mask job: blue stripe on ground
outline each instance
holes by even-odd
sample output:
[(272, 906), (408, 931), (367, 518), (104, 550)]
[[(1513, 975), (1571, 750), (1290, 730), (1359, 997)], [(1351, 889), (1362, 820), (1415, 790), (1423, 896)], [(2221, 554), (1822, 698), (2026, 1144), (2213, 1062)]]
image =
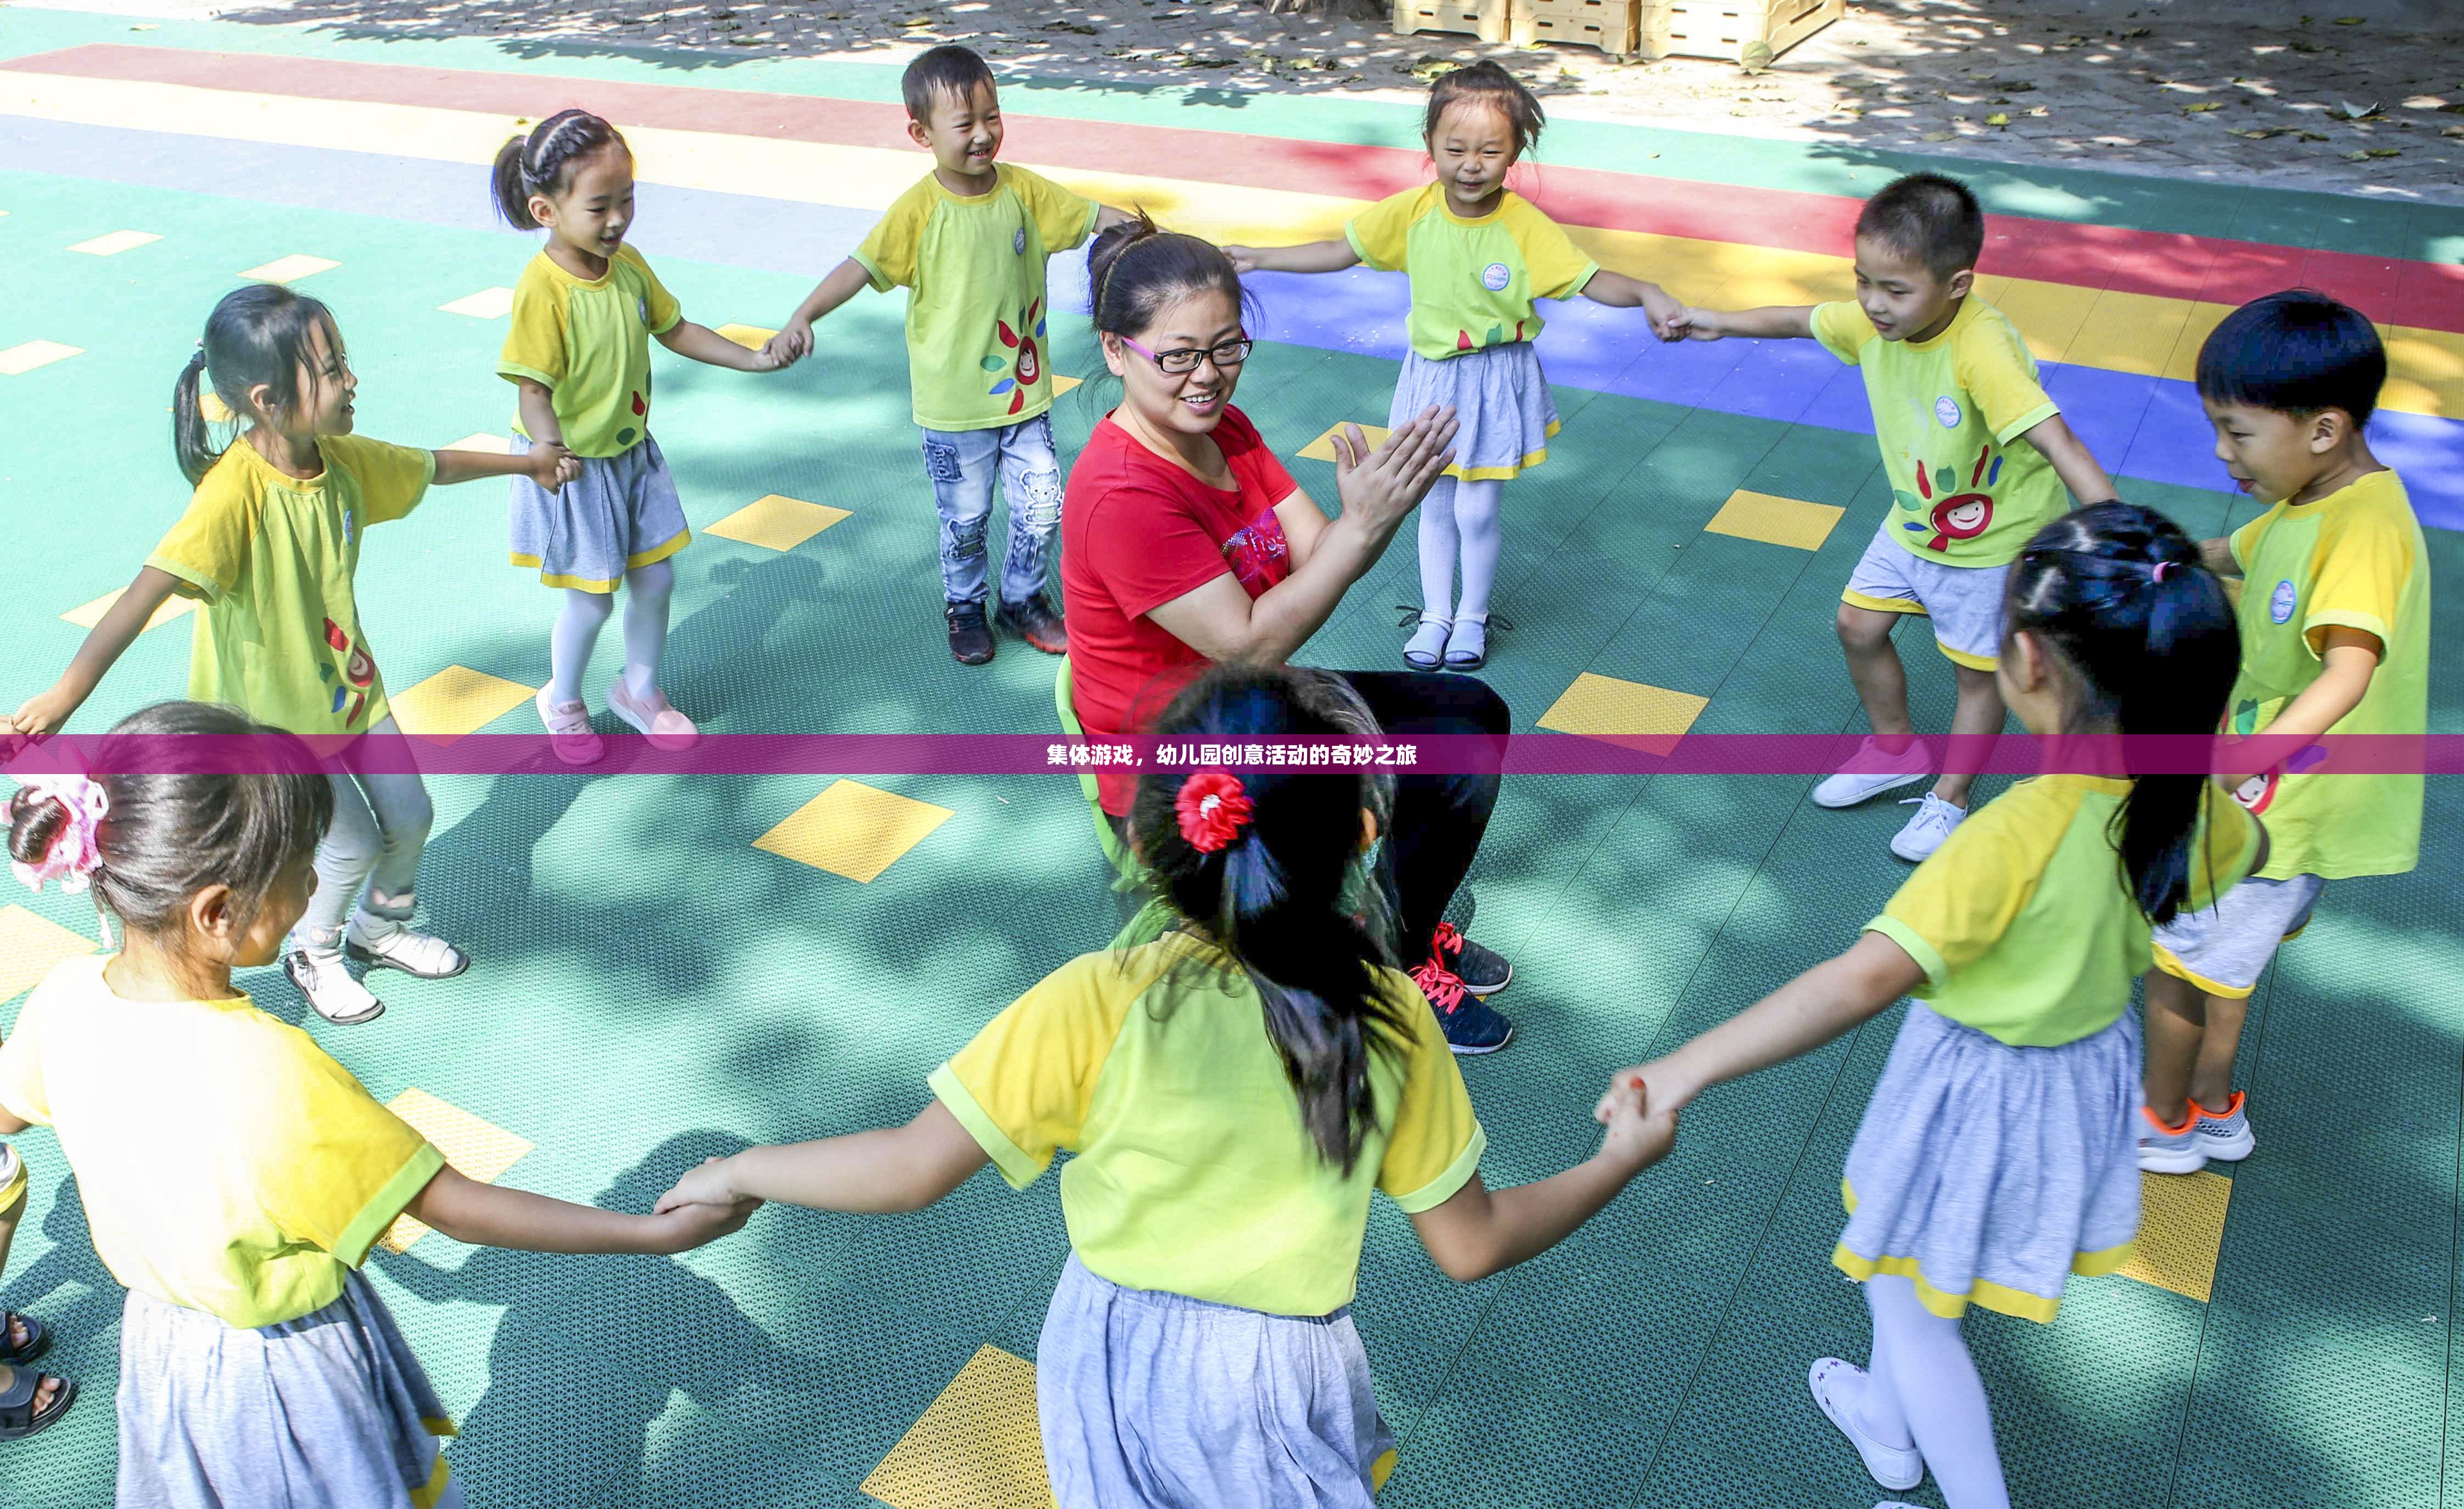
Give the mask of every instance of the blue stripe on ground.
[[(0, 156), (15, 170), (363, 214), (380, 205), (387, 218), (469, 230), (497, 229), (481, 169), (468, 164), (0, 117)], [(1578, 301), (1542, 306), (1548, 326), (1539, 345), (1554, 384), (1782, 422), (1872, 433), (1871, 417), (1859, 376), (1809, 341), (1657, 344), (1639, 312)], [(632, 240), (646, 255), (816, 277), (854, 249), (877, 212), (644, 183)], [(2189, 384), (2076, 365), (2044, 364), (2041, 377), (2073, 428), (2114, 475), (2219, 491), (2225, 478), (2195, 394)], [(1356, 268), (1337, 275), (1253, 275), (1264, 340), (1401, 361), (1408, 296), (1404, 277)], [(2384, 411), (2369, 426), (2373, 450), (2403, 476), (2424, 524), (2464, 530), (2464, 421)], [(1089, 306), (1083, 258), (1064, 255), (1051, 262), (1051, 305), (1083, 315)], [(1382, 403), (1365, 395), (1362, 416), (1382, 418)]]

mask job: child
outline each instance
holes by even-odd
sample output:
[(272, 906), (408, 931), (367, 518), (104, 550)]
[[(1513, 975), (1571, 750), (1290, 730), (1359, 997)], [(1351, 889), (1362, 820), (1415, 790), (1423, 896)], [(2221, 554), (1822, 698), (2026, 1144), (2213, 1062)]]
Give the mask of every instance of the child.
[[(1654, 1109), (1679, 1108), (1709, 1086), (1806, 1053), (1867, 1022), (1903, 994), (1914, 995), (1847, 1159), (1842, 1189), (1850, 1216), (1832, 1260), (1863, 1285), (1875, 1330), (1870, 1371), (1826, 1357), (1809, 1374), (1815, 1399), (1885, 1489), (1912, 1489), (1930, 1467), (1949, 1509), (2007, 1509), (1987, 1399), (1959, 1330), (1970, 1303), (2043, 1322), (2055, 1319), (2068, 1274), (2107, 1274), (2128, 1259), (2139, 1218), (2140, 1176), (2131, 1151), (2139, 1089), (2139, 1034), (2128, 1010), (2133, 978), (2150, 966), (2150, 927), (2203, 905), (2265, 857), (2259, 825), (2198, 774), (2115, 778), (2050, 772), (2019, 783), (1960, 828), (1903, 885), (1853, 947), (1639, 1072)], [(2113, 502), (2056, 520), (2017, 552), (1997, 663), (2001, 693), (2031, 733), (2047, 740), (2210, 733), (2233, 680), (2236, 648), (2226, 593), (2181, 531), (2149, 510)]]
[[(2063, 487), (2088, 504), (2113, 499), (2114, 486), (2037, 382), (2035, 359), (2007, 317), (1970, 292), (1986, 232), (1980, 205), (1962, 183), (1925, 171), (1895, 180), (1864, 206), (1855, 226), (1856, 301), (1728, 312), (1686, 309), (1678, 323), (1693, 339), (1814, 337), (1842, 362), (1860, 366), (1896, 503), (1850, 577), (1836, 627), (1872, 730), (1841, 770), (1814, 788), (1816, 805), (1840, 809), (1918, 781), (1937, 767), (1908, 718), (1904, 671), (1889, 634), (1900, 614), (1929, 614), (1939, 649), (1953, 663), (1958, 692), (1951, 737), (1998, 735), (2005, 721), (1994, 676), (2007, 573), (2022, 544), (2064, 509)], [(1972, 772), (1943, 774), (1890, 845), (1895, 855), (1916, 862), (1932, 854), (1967, 814)]]
[(582, 698), (582, 678), (621, 581), (630, 589), (625, 626), (626, 665), (607, 689), (608, 707), (663, 750), (691, 748), (699, 732), (658, 688), (674, 577), (671, 560), (691, 539), (671, 476), (649, 427), (650, 335), (678, 356), (743, 371), (768, 371), (785, 365), (682, 319), (678, 303), (624, 237), (634, 215), (633, 163), (624, 138), (596, 115), (569, 108), (507, 142), (496, 156), (492, 182), (496, 210), (511, 226), (550, 233), (517, 281), (498, 372), (518, 387), (515, 453), (550, 445), (570, 448), (580, 468), (572, 484), (554, 491), (517, 477), (512, 488), (512, 564), (538, 568), (543, 585), (563, 588), (563, 603), (551, 634), (551, 677), (536, 699), (557, 758), (571, 766), (590, 765), (605, 754)]
[(913, 414), (940, 519), (939, 556), (951, 652), (962, 665), (988, 663), (996, 650), (987, 617), (987, 535), (997, 476), (1010, 512), (996, 621), (1045, 654), (1067, 653), (1066, 628), (1045, 591), (1062, 502), (1062, 479), (1046, 414), (1053, 398), (1046, 330), (1046, 257), (1126, 217), (1022, 168), (996, 162), (1003, 132), (995, 79), (984, 58), (965, 47), (945, 43), (917, 55), (902, 76), (909, 137), (935, 156), (935, 169), (893, 203), (858, 249), (809, 294), (766, 348), (781, 362), (796, 361), (813, 349), (813, 324), (866, 287), (911, 289), (906, 320)]
[[(46, 1353), (51, 1338), (47, 1327), (32, 1317), (0, 1309), (0, 1441), (21, 1439), (45, 1429), (64, 1415), (77, 1393), (77, 1385), (58, 1376), (36, 1372), (27, 1365)], [(31, 1181), (25, 1163), (12, 1145), (0, 1142), (0, 1273), (5, 1271), (15, 1230), (25, 1212)], [(28, 867), (12, 865), (23, 876)], [(35, 776), (29, 786), (44, 779)]]
[(405, 1213), (462, 1242), (553, 1252), (679, 1253), (740, 1225), (751, 1208), (693, 1206), (638, 1217), (468, 1180), (301, 1032), (269, 1017), (231, 986), (231, 970), (268, 964), (319, 883), (311, 863), (337, 799), (300, 743), (221, 707), (169, 702), (138, 713), (112, 731), (143, 746), (118, 761), (108, 742), (97, 766), (164, 769), (167, 739), (259, 740), (247, 758), (210, 762), (281, 773), (104, 775), (99, 783), (66, 777), (11, 798), (11, 857), (83, 877), (125, 938), (120, 953), (61, 962), (31, 994), (0, 1054), (0, 1133), (54, 1125), (76, 1178), (98, 1257), (127, 1289), (121, 1343), (119, 1503), (159, 1509), (461, 1503), (435, 1441), (453, 1428), (385, 1305), (358, 1270), (373, 1243)]
[[(1375, 773), (1207, 773), (1142, 776), (1130, 833), (1178, 929), (1153, 943), (1079, 957), (1031, 988), (931, 1077), (935, 1100), (907, 1126), (712, 1160), (659, 1201), (731, 1204), (752, 1193), (823, 1209), (912, 1210), (946, 1196), (990, 1160), (1013, 1187), (1025, 1187), (1067, 1147), (1061, 1197), (1073, 1249), (1042, 1329), (1037, 1366), (1043, 1445), (1063, 1509), (1199, 1504), (1236, 1509), (1300, 1503), (1367, 1509), (1396, 1449), (1373, 1397), (1368, 1364), (1350, 1317), (1372, 1187), (1395, 1198), (1443, 1272), (1468, 1282), (1540, 1254), (1571, 1232), (1668, 1148), (1675, 1121), (1626, 1088), (1610, 1096), (1607, 1143), (1592, 1160), (1541, 1183), (1491, 1193), (1477, 1173), (1485, 1143), (1451, 1054), (1416, 988), (1389, 964), (1384, 917), (1362, 859), (1387, 805)], [(1374, 726), (1359, 699), (1325, 674), (1282, 668), (1219, 668), (1193, 682), (1156, 726), (1167, 737), (1348, 736)]]
[[(42, 736), (61, 727), (174, 592), (206, 601), (195, 626), (188, 696), (237, 706), (257, 721), (307, 737), (398, 736), (383, 678), (357, 613), (354, 581), (363, 528), (406, 517), (430, 486), (509, 475), (543, 490), (571, 480), (575, 461), (556, 443), (516, 455), (407, 449), (353, 435), (356, 385), (335, 320), (323, 304), (277, 284), (253, 284), (220, 300), (174, 389), (174, 442), (182, 470), (197, 489), (186, 512), (93, 631), (57, 682), (3, 721), (18, 735)], [(334, 778), (336, 818), (318, 854), (318, 887), (284, 960), (286, 971), (320, 1017), (341, 1026), (374, 1020), (385, 1004), (346, 968), (345, 956), (429, 980), (461, 974), (469, 957), (446, 940), (411, 928), (417, 876), (434, 810), (419, 774), (356, 769)], [(215, 449), (201, 407), (205, 386), (248, 426), (236, 442)]]
[(1533, 344), (1544, 324), (1533, 300), (1582, 297), (1616, 307), (1642, 306), (1662, 336), (1683, 307), (1657, 286), (1599, 268), (1543, 211), (1504, 187), (1507, 173), (1536, 144), (1546, 118), (1533, 95), (1493, 60), (1441, 74), (1431, 85), (1422, 136), (1438, 182), (1384, 199), (1348, 223), (1344, 239), (1282, 248), (1225, 247), (1241, 271), (1332, 272), (1359, 264), (1410, 275), (1410, 347), (1389, 409), (1396, 429), (1433, 405), (1453, 407), (1459, 417), (1455, 462), (1419, 506), (1418, 530), (1422, 604), (1402, 658), (1414, 669), (1474, 671), (1486, 662), (1491, 593), (1502, 551), (1501, 483), (1544, 461), (1558, 417)]
[[(2212, 568), (2247, 583), (2237, 605), (2243, 666), (2232, 695), (2230, 732), (2242, 736), (2419, 735), (2426, 731), (2431, 608), (2426, 544), (2399, 476), (2373, 457), (2364, 433), (2387, 373), (2387, 354), (2367, 318), (2323, 295), (2293, 290), (2255, 300), (2227, 317), (2202, 346), (2195, 381), (2217, 437), (2216, 454), (2242, 491), (2273, 506), (2226, 540), (2208, 541), (2202, 551)], [(2424, 797), (2420, 773), (2302, 773), (2299, 758), (2262, 772), (2228, 764), (2244, 804), (2264, 816), (2275, 841), (2268, 863), (2205, 911), (2187, 913), (2159, 931), (2147, 993), (2146, 1123), (2140, 1136), (2141, 1167), (2157, 1173), (2192, 1173), (2209, 1160), (2240, 1161), (2255, 1146), (2242, 1094), (2230, 1087), (2247, 1000), (2279, 943), (2303, 927), (2326, 879), (2409, 872), (2417, 860)]]

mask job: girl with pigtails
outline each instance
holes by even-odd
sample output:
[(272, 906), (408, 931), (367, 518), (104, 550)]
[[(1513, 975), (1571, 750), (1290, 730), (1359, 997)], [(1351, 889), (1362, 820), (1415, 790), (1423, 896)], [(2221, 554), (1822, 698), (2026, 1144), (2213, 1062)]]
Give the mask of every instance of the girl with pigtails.
[[(354, 434), (356, 379), (334, 318), (322, 302), (269, 282), (236, 289), (218, 303), (175, 387), (173, 437), (180, 467), (196, 490), (187, 510), (94, 629), (58, 680), (0, 721), (0, 732), (37, 737), (59, 731), (172, 595), (199, 598), (187, 695), (197, 701), (233, 705), (262, 723), (340, 745), (333, 822), (317, 850), (316, 887), (282, 954), (287, 973), (320, 1017), (339, 1026), (368, 1022), (385, 1007), (347, 966), (346, 957), (429, 980), (459, 975), (470, 963), (462, 948), (412, 926), (417, 877), (434, 810), (419, 773), (358, 761), (363, 736), (397, 737), (383, 673), (356, 608), (355, 578), (364, 528), (408, 516), (430, 486), (511, 475), (544, 492), (571, 481), (577, 464), (560, 444), (515, 455), (407, 449)], [(202, 405), (209, 390), (243, 429), (217, 446)]]
[(508, 334), (496, 370), (518, 388), (514, 451), (570, 450), (580, 470), (573, 483), (554, 490), (517, 477), (513, 485), (511, 560), (563, 594), (550, 642), (551, 673), (536, 702), (557, 758), (569, 765), (591, 765), (605, 753), (583, 700), (582, 679), (620, 583), (628, 589), (624, 666), (605, 691), (608, 708), (662, 749), (686, 749), (699, 739), (695, 723), (671, 704), (659, 684), (675, 574), (671, 561), (692, 539), (674, 483), (649, 428), (649, 337), (693, 361), (747, 371), (772, 371), (786, 364), (682, 318), (679, 304), (625, 237), (634, 218), (633, 161), (626, 142), (605, 119), (569, 108), (509, 140), (496, 155), (492, 183), (496, 210), (515, 229), (547, 231), (545, 242), (516, 282)]
[[(1038, 1395), (1045, 1454), (1061, 1509), (1157, 1505), (1239, 1509), (1300, 1503), (1365, 1509), (1395, 1461), (1395, 1441), (1377, 1410), (1362, 1343), (1350, 1317), (1373, 1188), (1395, 1200), (1444, 1273), (1468, 1283), (1538, 1254), (1572, 1232), (1669, 1147), (1675, 1121), (1630, 1088), (1611, 1092), (1606, 1142), (1593, 1159), (1542, 1182), (1492, 1193), (1478, 1175), (1485, 1142), (1440, 1025), (1396, 960), (1394, 932), (1366, 861), (1393, 793), (1374, 770), (1143, 773), (1128, 831), (1171, 928), (1153, 942), (1089, 954), (1061, 966), (1000, 1014), (928, 1080), (935, 1098), (906, 1126), (713, 1159), (685, 1178), (656, 1209), (737, 1209), (749, 1198), (850, 1211), (913, 1210), (947, 1196), (988, 1163), (1023, 1189), (1068, 1149), (1060, 1193), (1072, 1249), (1038, 1343)], [(1377, 731), (1363, 701), (1337, 677), (1301, 669), (1219, 666), (1189, 684), (1151, 731), (1175, 742), (1357, 736)]]

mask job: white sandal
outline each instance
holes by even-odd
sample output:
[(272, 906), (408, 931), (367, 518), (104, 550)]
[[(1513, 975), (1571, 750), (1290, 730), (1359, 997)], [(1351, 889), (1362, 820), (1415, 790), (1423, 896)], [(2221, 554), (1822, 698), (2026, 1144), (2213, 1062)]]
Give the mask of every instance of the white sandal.
[[(1453, 621), (1442, 660), (1444, 668), (1451, 671), (1466, 672), (1482, 669), (1488, 656), (1487, 632), (1492, 625), (1501, 632), (1513, 628), (1511, 621), (1500, 613), (1459, 614)], [(1456, 649), (1459, 641), (1467, 646), (1462, 650)]]
[(364, 984), (351, 975), (341, 954), (317, 955), (296, 948), (283, 958), (285, 973), (315, 1011), (327, 1022), (340, 1026), (356, 1025), (373, 1020), (385, 1011), (385, 1004)]
[(1402, 657), (1407, 666), (1419, 671), (1437, 671), (1442, 663), (1454, 620), (1405, 605), (1397, 605), (1399, 617), (1397, 627), (1411, 627), (1417, 622), (1419, 628), (1403, 649)]
[(436, 935), (416, 931), (402, 923), (392, 923), (390, 931), (373, 932), (365, 924), (363, 913), (353, 917), (345, 932), (345, 950), (348, 956), (373, 968), (391, 968), (423, 980), (450, 979), (466, 971), (471, 962), (466, 952)]

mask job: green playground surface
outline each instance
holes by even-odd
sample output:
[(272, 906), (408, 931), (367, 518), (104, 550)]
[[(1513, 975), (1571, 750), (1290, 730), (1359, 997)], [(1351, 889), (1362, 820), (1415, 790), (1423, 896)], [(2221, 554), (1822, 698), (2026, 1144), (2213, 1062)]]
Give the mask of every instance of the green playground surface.
[[(429, 777), (439, 814), (420, 886), (426, 917), (476, 961), (450, 982), (381, 977), (388, 1012), (357, 1029), (323, 1025), (275, 969), (245, 981), (264, 1008), (309, 1030), (383, 1101), (415, 1088), (528, 1143), (505, 1183), (636, 1210), (706, 1154), (902, 1121), (926, 1103), (925, 1076), (1033, 981), (1111, 937), (1119, 914), (1073, 778), (862, 776), (951, 814), (866, 883), (754, 846), (837, 778), (629, 775), (620, 756), (595, 770)], [(2206, 1299), (2125, 1276), (2077, 1280), (2052, 1327), (1981, 1314), (1969, 1327), (2018, 1504), (2437, 1505), (2464, 1486), (2464, 1452), (2449, 1447), (2464, 1071), (2464, 873), (2446, 852), (2464, 788), (2432, 779), (2424, 865), (2409, 877), (2338, 883), (2254, 996), (2242, 1057), (2260, 1149), (2231, 1174)], [(1397, 1506), (1870, 1505), (1880, 1494), (1806, 1393), (1810, 1360), (1866, 1351), (1863, 1303), (1832, 1267), (1841, 1159), (1901, 1016), (1896, 1009), (1843, 1041), (1704, 1099), (1667, 1160), (1556, 1252), (1479, 1285), (1443, 1279), (1390, 1205), (1374, 1213), (1356, 1311), (1401, 1460), (1380, 1502)], [(566, 1258), (469, 1249), (433, 1233), (367, 1266), (461, 1426), (448, 1455), (473, 1506), (874, 1504), (859, 1486), (983, 1344), (1028, 1359), (1067, 1246), (1053, 1179), (1017, 1195), (986, 1172), (935, 1210), (883, 1219), (769, 1209), (739, 1234), (677, 1259)], [(437, 306), (515, 277), (527, 249), (504, 232), (256, 201), (241, 184), (179, 190), (0, 165), (0, 252), (12, 284), (0, 346), (75, 327), (83, 354), (0, 379), (13, 435), (0, 471), (11, 588), (0, 603), (0, 705), (48, 685), (85, 632), (59, 616), (125, 584), (188, 497), (168, 448), (167, 392), (204, 314), (243, 270), (313, 246), (344, 259), (301, 285), (336, 308), (360, 379), (360, 433), (426, 447), (506, 430), (513, 393), (491, 370), (501, 330)], [(1045, 732), (1055, 664), (1007, 638), (990, 667), (955, 665), (941, 632), (933, 508), (909, 419), (897, 302), (872, 298), (833, 316), (826, 357), (766, 379), (655, 357), (661, 439), (698, 537), (679, 566), (666, 686), (710, 733)], [(1609, 1074), (1715, 1022), (1848, 943), (1907, 872), (1885, 849), (1901, 809), (1815, 810), (1797, 776), (1510, 778), (1472, 877), (1478, 938), (1514, 960), (1514, 1044), (1463, 1069), (1490, 1139), (1489, 1184), (1538, 1178), (1591, 1151), (1591, 1104)], [(1862, 726), (1830, 628), (1839, 588), (1891, 499), (1870, 436), (1567, 388), (1550, 462), (1513, 487), (1499, 606), (1515, 620), (1485, 674), (1527, 730), (1583, 672), (1705, 698), (1697, 733), (1830, 733)], [(555, 599), (506, 560), (503, 485), (448, 488), (365, 542), (361, 611), (394, 693), (454, 665), (536, 688)], [(86, 1389), (66, 1422), (0, 1453), (0, 1507), (77, 1509), (112, 1500), (120, 1290), (97, 1261), (58, 1143), (41, 1128), (15, 1138), (34, 1183), (0, 1297), (57, 1333), (45, 1364)], [(1336, 419), (1381, 415), (1394, 364), (1342, 351), (1262, 344), (1238, 399), (1287, 458)], [(1417, 593), (1407, 537), (1301, 657), (1344, 668), (1399, 664), (1392, 607)], [(809, 277), (662, 256), (659, 273), (705, 323), (776, 319)], [(88, 732), (185, 689), (189, 630), (177, 620), (144, 633), (74, 725)], [(1817, 550), (1705, 531), (1737, 488), (1846, 509)], [(847, 519), (783, 552), (706, 533), (707, 525), (770, 493), (847, 510)], [(56, 932), (0, 916), (0, 1026), (58, 947)], [(2126, 492), (2211, 536), (2254, 511), (2227, 495), (2124, 478)], [(1901, 633), (1921, 728), (1947, 726), (1953, 678), (1918, 623)], [(363, 43), (379, 60), (522, 67), (511, 51)], [(83, 898), (12, 890), (9, 902), (91, 942), (98, 926)], [(71, 243), (136, 224), (165, 238), (134, 256), (70, 255)], [(1066, 457), (1102, 411), (1093, 383), (1054, 410)], [(1058, 315), (1056, 369), (1099, 370), (1083, 319)], [(2464, 682), (2433, 673), (2431, 731), (2464, 733)], [(658, 60), (604, 56), (554, 68), (675, 83)], [(890, 69), (805, 75), (812, 91), (886, 95)], [(2464, 535), (2431, 530), (2433, 573), (2464, 580)], [(1331, 467), (1291, 459), (1304, 487), (1331, 504)], [(2437, 643), (2464, 643), (2453, 591), (2438, 601)], [(611, 632), (587, 686), (596, 707), (620, 653)], [(83, 39), (63, 18), (7, 54)], [(256, 28), (222, 27), (225, 46), (277, 46)], [(536, 732), (526, 700), (487, 729)]]

